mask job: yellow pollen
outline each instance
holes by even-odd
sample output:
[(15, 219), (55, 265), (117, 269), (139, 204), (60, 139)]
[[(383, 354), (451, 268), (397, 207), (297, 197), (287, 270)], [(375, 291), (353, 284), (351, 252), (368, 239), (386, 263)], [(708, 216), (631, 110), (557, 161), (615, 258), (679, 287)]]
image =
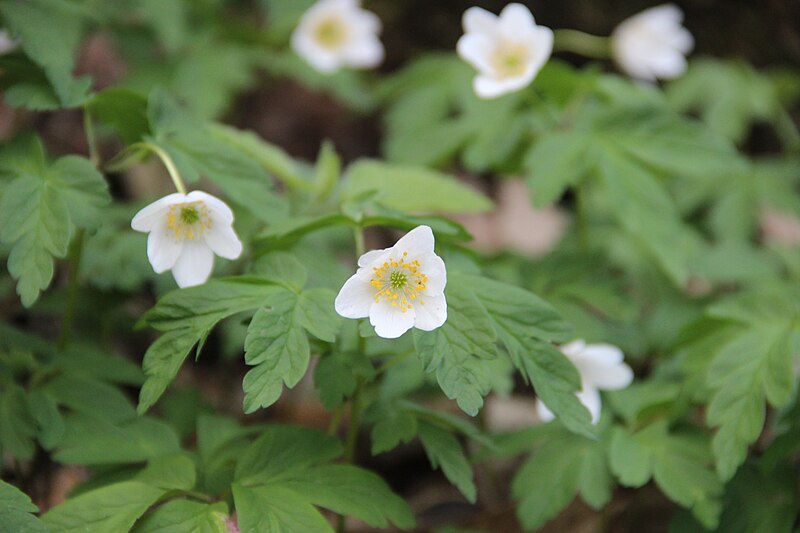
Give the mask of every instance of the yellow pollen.
[(203, 201), (196, 201), (170, 205), (167, 215), (167, 227), (174, 233), (174, 237), (179, 240), (187, 239), (192, 240), (199, 238), (211, 227), (211, 218), (208, 208)]
[(347, 28), (341, 19), (334, 15), (327, 18), (318, 24), (313, 32), (316, 39), (319, 44), (326, 48), (334, 49), (339, 47), (347, 40)]
[(377, 290), (374, 297), (377, 304), (382, 298), (394, 307), (399, 307), (403, 313), (412, 308), (411, 300), (416, 300), (424, 305), (424, 300), (417, 299), (419, 294), (427, 289), (428, 276), (420, 271), (420, 262), (416, 260), (406, 262), (407, 252), (403, 252), (400, 258), (391, 258), (378, 267), (373, 267), (373, 276), (369, 283)]
[(506, 42), (497, 47), (491, 57), (491, 63), (494, 68), (496, 73), (499, 78), (510, 78), (520, 76), (525, 73), (527, 62), (528, 64), (529, 51), (521, 44)]

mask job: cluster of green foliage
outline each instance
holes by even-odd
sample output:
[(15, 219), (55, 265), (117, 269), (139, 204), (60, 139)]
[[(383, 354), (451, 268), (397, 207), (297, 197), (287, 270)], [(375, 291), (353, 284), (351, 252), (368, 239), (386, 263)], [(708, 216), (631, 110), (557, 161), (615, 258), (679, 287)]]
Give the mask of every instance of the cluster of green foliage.
[[(424, 54), (389, 76), (345, 72), (323, 78), (288, 49), (288, 36), (309, 1), (262, 0), (257, 9), (219, 0), (0, 0), (0, 18), (20, 46), (0, 59), (4, 103), (27, 115), (81, 112), (90, 156), (53, 154), (33, 129), (20, 128), (0, 149), (0, 252), (8, 271), (0, 275), (0, 473), (0, 518), (0, 531), (228, 532), (234, 516), (240, 531), (333, 531), (322, 509), (381, 528), (413, 529), (416, 517), (379, 475), (353, 464), (359, 426), (369, 432), (373, 456), (418, 439), (430, 462), (473, 504), (480, 498), (472, 466), (504, 457), (525, 457), (510, 483), (522, 527), (536, 530), (579, 497), (595, 510), (608, 506), (616, 487), (654, 486), (678, 508), (671, 525), (677, 531), (791, 531), (799, 508), (794, 464), (800, 447), (796, 361), (800, 336), (800, 248), (764, 238), (758, 222), (766, 210), (800, 215), (800, 137), (789, 113), (800, 101), (800, 76), (793, 71), (758, 72), (742, 62), (698, 58), (683, 78), (661, 87), (643, 86), (591, 66), (579, 69), (552, 58), (529, 89), (486, 102), (472, 94), (470, 69), (451, 54)], [(146, 259), (146, 237), (129, 230), (130, 218), (140, 206), (111, 194), (108, 182), (157, 153), (166, 153), (190, 186), (216, 189), (234, 210), (244, 258), (218, 265), (214, 279), (200, 286), (175, 291), (170, 277), (154, 275)], [(448, 320), (442, 328), (389, 340), (376, 337), (366, 321), (345, 321), (334, 312), (333, 299), (355, 264), (354, 245), (371, 226), (406, 231), (422, 223), (431, 226), (448, 270)], [(328, 93), (353, 112), (376, 111), (384, 123), (383, 160), (361, 159), (344, 166), (331, 143), (322, 144), (316, 163), (301, 162), (255, 135), (219, 121), (263, 69)], [(458, 168), (495, 178), (524, 175), (535, 206), (558, 203), (574, 212), (575, 224), (551, 254), (534, 260), (510, 251), (486, 257), (468, 249), (469, 232), (446, 215), (489, 212), (493, 201), (449, 175)], [(575, 395), (581, 386), (579, 373), (556, 345), (578, 338), (620, 345), (638, 376), (632, 387), (609, 394), (597, 426)], [(245, 359), (242, 413), (220, 413), (194, 390), (171, 386), (189, 356), (205, 358), (212, 334), (215, 348)], [(509, 395), (514, 389), (543, 399), (558, 420), (502, 434), (490, 433), (483, 421), (432, 409), (426, 400), (442, 393), (471, 418), (480, 413), (488, 394)], [(312, 383), (333, 420), (329, 433), (290, 425), (242, 423), (243, 416), (269, 408), (308, 374), (314, 357)], [(127, 66), (127, 74), (112, 87), (94, 92), (90, 78), (73, 76), (78, 48), (88, 35), (102, 33)], [(84, 466), (91, 475), (62, 503), (42, 514), (24, 492), (47, 462)], [(756, 123), (770, 127), (781, 148), (767, 155), (747, 154), (747, 137)], [(122, 357), (154, 337), (130, 331), (134, 324), (161, 333), (146, 349), (141, 364)], [(349, 414), (345, 442), (336, 433), (343, 414)], [(142, 302), (153, 292), (158, 300), (144, 315)], [(103, 158), (100, 146), (115, 148), (114, 157)]]

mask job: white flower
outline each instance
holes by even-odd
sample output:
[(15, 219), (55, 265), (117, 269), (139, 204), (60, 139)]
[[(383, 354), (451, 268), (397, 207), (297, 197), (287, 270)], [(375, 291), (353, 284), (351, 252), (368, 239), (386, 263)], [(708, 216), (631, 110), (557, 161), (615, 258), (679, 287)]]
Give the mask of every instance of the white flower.
[(229, 259), (237, 259), (242, 251), (242, 244), (233, 230), (233, 212), (223, 201), (202, 191), (193, 191), (187, 194), (177, 193), (168, 195), (144, 207), (132, 218), (131, 227), (136, 231), (149, 233), (147, 250), (149, 261), (157, 274), (171, 269), (178, 286), (182, 288), (202, 284), (209, 278), (213, 267), (214, 254)]
[(692, 35), (682, 26), (683, 12), (674, 4), (666, 4), (648, 9), (625, 20), (616, 27), (611, 36), (612, 54), (619, 66), (631, 77), (648, 81), (654, 81), (658, 78), (671, 79), (679, 76), (686, 70), (687, 64), (685, 57), (693, 48), (694, 42)]
[[(561, 346), (561, 350), (575, 365), (581, 377), (582, 389), (577, 394), (578, 400), (590, 411), (592, 418), (592, 423), (596, 424), (600, 418), (601, 406), (600, 390), (616, 390), (626, 388), (633, 381), (633, 373), (630, 367), (623, 362), (624, 354), (618, 347), (608, 344), (587, 344), (582, 340), (576, 340)], [(555, 415), (539, 400), (537, 404), (537, 410), (541, 419), (545, 421), (551, 421)]]
[(304, 13), (291, 38), (291, 44), (296, 53), (308, 62), (315, 69), (326, 74), (333, 73), (342, 67), (365, 68), (375, 67), (383, 60), (384, 50), (378, 36), (381, 30), (381, 20), (373, 13), (360, 8), (360, 0), (320, 0)]
[(8, 31), (4, 29), (0, 29), (0, 55), (5, 54), (14, 50), (18, 47), (19, 43), (16, 39), (12, 39)]
[(444, 293), (446, 282), (446, 270), (443, 260), (434, 253), (434, 236), (430, 227), (422, 225), (412, 230), (403, 237), (391, 248), (370, 251), (358, 258), (358, 271), (346, 281), (335, 300), (335, 308), (338, 314), (346, 318), (360, 318), (369, 317), (377, 335), (384, 338), (397, 338), (413, 327), (428, 331), (438, 328), (447, 320), (447, 306)]
[(523, 88), (529, 85), (551, 55), (553, 44), (553, 31), (545, 26), (537, 26), (529, 9), (521, 4), (513, 3), (506, 6), (498, 16), (478, 7), (473, 7), (466, 10), (463, 16), (462, 22), (465, 33), (457, 42), (457, 51), (460, 57), (478, 70), (478, 75), (474, 78), (473, 87), (476, 94), (482, 98), (494, 98)]

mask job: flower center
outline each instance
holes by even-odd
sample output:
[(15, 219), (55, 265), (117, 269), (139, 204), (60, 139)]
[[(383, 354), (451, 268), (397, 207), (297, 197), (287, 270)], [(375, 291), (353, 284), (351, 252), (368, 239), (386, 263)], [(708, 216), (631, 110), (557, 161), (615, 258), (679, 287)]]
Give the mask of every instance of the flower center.
[(319, 23), (315, 29), (314, 34), (315, 38), (320, 45), (326, 48), (333, 49), (340, 47), (346, 39), (347, 35), (346, 27), (339, 18), (335, 16), (331, 16)]
[[(399, 307), (403, 313), (413, 308), (412, 301), (417, 300), (421, 292), (425, 290), (428, 279), (428, 276), (420, 271), (420, 264), (419, 260), (407, 261), (408, 252), (403, 252), (402, 257), (385, 261), (380, 267), (373, 267), (373, 277), (370, 283), (376, 289), (375, 298), (376, 303), (380, 302), (383, 297), (393, 307)], [(425, 304), (424, 300), (418, 299), (419, 304)]]
[(167, 215), (167, 226), (173, 232), (176, 239), (182, 240), (186, 238), (192, 240), (201, 236), (211, 227), (211, 218), (207, 207), (204, 202), (200, 201), (191, 202), (171, 205)]
[(522, 45), (513, 43), (503, 43), (493, 53), (491, 59), (491, 63), (494, 68), (496, 75), (501, 78), (507, 78), (516, 77), (524, 74), (527, 66), (529, 53), (527, 49)]

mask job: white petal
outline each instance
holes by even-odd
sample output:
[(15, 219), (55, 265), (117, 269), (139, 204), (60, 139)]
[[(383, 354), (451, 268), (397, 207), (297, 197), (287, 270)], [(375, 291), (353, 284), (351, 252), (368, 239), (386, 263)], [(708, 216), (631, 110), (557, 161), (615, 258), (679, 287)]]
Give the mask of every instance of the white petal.
[(586, 342), (582, 339), (577, 339), (559, 347), (560, 351), (573, 361), (574, 357), (580, 354), (586, 347)]
[(518, 36), (531, 31), (535, 25), (535, 20), (530, 10), (524, 5), (517, 3), (510, 3), (501, 12), (499, 16), (500, 21), (500, 25), (504, 33), (509, 36)]
[(392, 248), (393, 251), (400, 254), (407, 251), (409, 256), (414, 257), (418, 257), (423, 256), (434, 251), (434, 236), (430, 226), (422, 225), (411, 230), (399, 240)]
[(216, 219), (222, 220), (228, 224), (232, 223), (234, 219), (233, 212), (227, 204), (218, 198), (202, 191), (191, 191), (186, 197), (186, 202), (199, 201), (204, 202), (209, 209), (210, 214)]
[(426, 296), (422, 299), (425, 303), (420, 303), (420, 299), (413, 300), (413, 310), (415, 313), (415, 318), (414, 327), (426, 331), (430, 331), (442, 326), (447, 318), (447, 305), (444, 293), (436, 296)]
[(131, 222), (131, 226), (135, 231), (144, 232), (152, 231), (156, 227), (166, 222), (166, 216), (171, 204), (184, 202), (186, 197), (180, 193), (174, 193), (156, 200), (139, 211), (133, 218)]
[(491, 64), (491, 55), (494, 47), (494, 43), (490, 37), (485, 34), (479, 33), (464, 34), (458, 41), (456, 48), (458, 55), (465, 61), (484, 74), (490, 75), (494, 70)]
[(555, 419), (555, 415), (547, 407), (539, 398), (536, 402), (536, 407), (537, 413), (539, 417), (543, 422), (547, 422), (551, 421)]
[(585, 384), (583, 390), (576, 394), (579, 400), (589, 411), (591, 415), (591, 420), (594, 425), (599, 421), (601, 412), (601, 401), (600, 394), (598, 390)]
[(415, 320), (415, 314), (413, 308), (404, 312), (399, 307), (393, 307), (384, 300), (378, 303), (373, 303), (369, 312), (370, 323), (375, 327), (375, 331), (377, 335), (383, 338), (398, 338), (411, 328), (414, 324)]
[(366, 267), (371, 265), (376, 262), (393, 249), (389, 248), (386, 248), (384, 249), (378, 249), (369, 251), (364, 254), (359, 258), (357, 263), (359, 267)]
[(486, 99), (496, 98), (510, 92), (518, 90), (528, 85), (532, 79), (521, 78), (511, 78), (500, 80), (482, 75), (474, 77), (473, 84), (474, 91), (478, 97)]
[(537, 26), (534, 31), (532, 37), (532, 47), (531, 66), (533, 69), (533, 77), (535, 77), (551, 56), (553, 47), (554, 35), (553, 31), (549, 28), (541, 26)]
[(371, 35), (376, 36), (382, 31), (382, 23), (379, 17), (375, 13), (357, 7), (350, 16), (354, 29), (361, 35)]
[(299, 26), (292, 35), (291, 40), (291, 46), (296, 53), (307, 62), (316, 70), (324, 74), (329, 74), (338, 70), (341, 66), (341, 61), (339, 55), (321, 47)]
[(447, 282), (446, 268), (443, 260), (435, 254), (431, 253), (420, 258), (420, 270), (429, 277), (426, 285), (426, 289), (423, 294), (436, 296), (443, 293)]
[(363, 318), (370, 315), (370, 310), (375, 302), (375, 289), (369, 282), (369, 277), (364, 274), (365, 269), (359, 269), (359, 271), (348, 279), (340, 290), (335, 300), (335, 309), (338, 314), (346, 318)]
[(471, 7), (465, 11), (462, 17), (462, 23), (464, 31), (470, 33), (493, 33), (497, 26), (497, 16), (490, 12), (480, 7)]
[(243, 247), (241, 242), (230, 224), (218, 223), (218, 221), (214, 220), (211, 227), (204, 235), (205, 241), (209, 248), (218, 256), (231, 260), (236, 259), (241, 255)]
[(199, 240), (194, 240), (190, 241), (184, 241), (183, 249), (179, 257), (172, 270), (173, 275), (179, 287), (183, 288), (203, 284), (209, 278), (213, 268), (213, 259), (214, 255), (211, 249), (203, 242)]
[(183, 241), (173, 237), (172, 233), (165, 228), (157, 228), (150, 232), (148, 236), (147, 249), (148, 259), (156, 273), (162, 273), (172, 268), (175, 264), (183, 249)]
[(650, 68), (657, 77), (663, 79), (673, 79), (684, 73), (687, 67), (687, 62), (684, 56), (677, 52), (671, 51), (655, 55), (650, 58)]
[(351, 67), (358, 68), (370, 68), (378, 66), (384, 60), (384, 48), (378, 37), (367, 37), (359, 40), (349, 45), (343, 52), (344, 63)]

